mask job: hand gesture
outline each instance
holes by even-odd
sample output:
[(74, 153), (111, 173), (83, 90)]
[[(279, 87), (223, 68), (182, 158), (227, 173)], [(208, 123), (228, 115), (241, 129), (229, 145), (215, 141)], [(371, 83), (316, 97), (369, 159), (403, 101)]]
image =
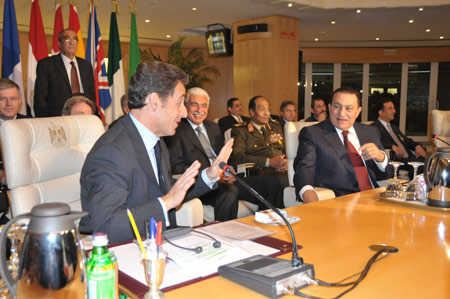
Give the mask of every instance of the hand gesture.
[(209, 179), (212, 180), (219, 178), (223, 171), (218, 165), (222, 162), (227, 163), (227, 162), (232, 151), (232, 148), (234, 140), (232, 137), (222, 148), (220, 152), (217, 156), (212, 165), (206, 169), (206, 173)]
[(183, 174), (176, 182), (172, 187), (167, 194), (161, 197), (166, 206), (167, 211), (178, 206), (184, 199), (188, 190), (194, 183), (200, 167), (201, 165), (199, 161), (195, 161)]
[(377, 161), (378, 162), (383, 162), (385, 158), (385, 156), (384, 152), (379, 149), (374, 143), (366, 143), (360, 147), (361, 155), (361, 157), (365, 160), (369, 160), (373, 159)]

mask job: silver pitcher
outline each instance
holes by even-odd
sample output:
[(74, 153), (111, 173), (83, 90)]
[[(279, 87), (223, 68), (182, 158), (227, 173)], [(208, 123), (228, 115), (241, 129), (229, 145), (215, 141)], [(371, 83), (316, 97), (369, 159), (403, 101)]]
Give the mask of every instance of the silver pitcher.
[[(83, 299), (87, 298), (85, 259), (78, 231), (73, 221), (88, 214), (85, 212), (71, 212), (69, 205), (62, 203), (45, 203), (33, 207), (30, 213), (17, 216), (6, 224), (0, 237), (0, 269), (1, 275), (10, 290), (18, 299), (25, 298)], [(26, 218), (30, 219), (27, 232), (24, 239), (20, 256), (20, 261), (17, 279), (15, 282), (8, 270), (5, 258), (7, 232), (12, 223)]]
[(437, 152), (428, 157), (426, 161), (425, 160), (424, 175), (425, 181), (427, 185), (428, 195), (427, 194), (428, 205), (446, 208), (450, 208), (450, 147), (448, 148), (438, 148)]

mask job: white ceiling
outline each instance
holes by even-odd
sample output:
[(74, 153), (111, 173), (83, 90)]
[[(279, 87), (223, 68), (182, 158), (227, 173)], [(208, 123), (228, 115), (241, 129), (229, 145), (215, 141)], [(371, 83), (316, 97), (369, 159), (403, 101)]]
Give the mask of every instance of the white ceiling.
[[(143, 44), (162, 45), (169, 45), (181, 35), (188, 36), (183, 45), (191, 47), (206, 47), (204, 35), (187, 35), (185, 30), (196, 29), (200, 32), (209, 24), (218, 23), (229, 25), (236, 21), (275, 14), (295, 17), (300, 20), (299, 46), (306, 47), (365, 47), (434, 46), (450, 46), (450, 0), (298, 0), (289, 1), (279, 0), (137, 0), (137, 18), (139, 42)], [(110, 0), (95, 0), (103, 40), (109, 40), (109, 27), (112, 5)], [(118, 22), (121, 41), (129, 41), (130, 29), (129, 0), (119, 0), (119, 9)], [(19, 31), (28, 31), (30, 15), (31, 0), (15, 0)], [(54, 18), (55, 0), (39, 0), (46, 33), (52, 34)], [(88, 0), (75, 0), (82, 29), (83, 37), (87, 38), (88, 10)], [(69, 0), (62, 0), (65, 27), (68, 26)], [(4, 0), (0, 0), (0, 15), (3, 15)], [(356, 14), (356, 8), (363, 9), (360, 14)], [(427, 3), (428, 6), (419, 6), (420, 2)], [(293, 7), (288, 7), (289, 2), (293, 2)], [(414, 23), (409, 23), (409, 19), (414, 19)], [(419, 7), (423, 7), (423, 11), (419, 11)], [(334, 20), (336, 25), (330, 24)], [(313, 41), (316, 37), (320, 41)], [(379, 37), (379, 41), (374, 40)], [(193, 11), (194, 6), (197, 10)], [(146, 23), (147, 18), (150, 22)], [(168, 33), (171, 37), (167, 38)]]

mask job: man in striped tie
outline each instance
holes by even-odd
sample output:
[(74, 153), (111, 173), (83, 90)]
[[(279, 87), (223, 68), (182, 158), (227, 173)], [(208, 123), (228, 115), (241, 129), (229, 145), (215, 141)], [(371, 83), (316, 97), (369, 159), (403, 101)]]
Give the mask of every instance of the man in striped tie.
[(295, 172), (294, 183), (298, 197), (306, 203), (319, 200), (313, 187), (321, 187), (331, 189), (335, 192), (336, 196), (362, 191), (377, 187), (377, 180), (387, 179), (392, 173), (392, 167), (388, 165), (388, 157), (384, 152), (380, 140), (379, 132), (376, 128), (355, 122), (361, 111), (360, 93), (353, 89), (344, 87), (334, 91), (329, 106), (329, 119), (313, 126), (303, 128), (299, 135), (299, 145), (294, 165)]

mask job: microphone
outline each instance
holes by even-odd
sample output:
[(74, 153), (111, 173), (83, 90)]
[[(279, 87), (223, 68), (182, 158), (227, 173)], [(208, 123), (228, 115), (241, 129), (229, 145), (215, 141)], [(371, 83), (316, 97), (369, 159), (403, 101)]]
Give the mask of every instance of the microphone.
[(310, 264), (304, 264), (302, 258), (298, 256), (298, 248), (294, 233), (290, 224), (284, 215), (271, 203), (265, 199), (232, 171), (232, 167), (223, 162), (218, 165), (224, 170), (224, 176), (234, 176), (238, 182), (259, 200), (276, 213), (286, 224), (289, 230), (292, 241), (292, 256), (291, 261), (262, 255), (257, 255), (225, 265), (219, 267), (218, 274), (248, 288), (274, 299), (286, 294), (293, 294), (293, 291), (308, 286), (312, 277), (314, 277), (314, 266)]
[(290, 232), (291, 237), (292, 241), (292, 257), (291, 262), (293, 267), (296, 268), (303, 264), (303, 259), (298, 257), (298, 248), (294, 233), (290, 224), (284, 215), (271, 203), (265, 199), (257, 192), (252, 188), (232, 171), (231, 172), (232, 167), (223, 162), (222, 161), (219, 165), (220, 168), (223, 169), (225, 176), (229, 176), (231, 175), (236, 178), (237, 181), (253, 195), (259, 200), (281, 217), (286, 224)]
[(437, 135), (435, 134), (431, 134), (431, 137), (436, 140), (438, 140), (450, 146), (450, 143), (449, 143), (446, 141), (442, 139)]

